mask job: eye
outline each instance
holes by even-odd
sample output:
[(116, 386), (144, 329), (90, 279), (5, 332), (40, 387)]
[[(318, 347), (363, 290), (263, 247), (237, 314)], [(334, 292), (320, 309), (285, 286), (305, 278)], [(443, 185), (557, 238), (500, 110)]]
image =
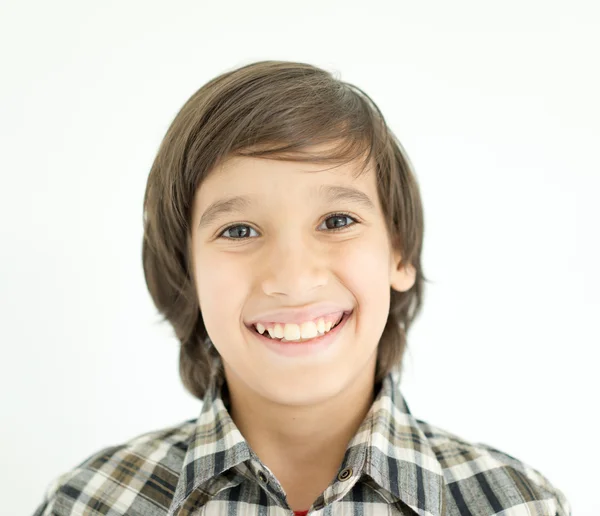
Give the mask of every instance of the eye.
[[(354, 218), (345, 213), (334, 213), (326, 218), (324, 222), (325, 223), (330, 220), (334, 221), (333, 227), (327, 227), (328, 230), (335, 231), (342, 230), (355, 224), (359, 222)], [(349, 219), (353, 221), (351, 224), (341, 225), (340, 221), (342, 221), (345, 219)], [(327, 223), (326, 226), (330, 226)]]
[[(327, 230), (332, 231), (338, 231), (343, 230), (353, 225), (360, 223), (357, 219), (345, 213), (335, 213), (328, 216), (324, 221)], [(243, 224), (239, 224), (235, 225), (232, 225), (224, 229), (217, 237), (232, 240), (242, 240), (247, 239), (251, 231), (257, 232), (251, 226)], [(344, 223), (344, 218), (353, 221), (351, 224)], [(334, 220), (333, 224), (326, 224), (330, 220)], [(229, 232), (233, 232), (229, 236), (225, 235)]]
[(233, 231), (232, 232), (234, 236), (225, 236), (224, 239), (238, 240), (247, 239), (245, 238), (249, 233), (251, 231), (256, 231), (248, 225), (233, 225), (227, 228), (218, 236), (221, 237), (229, 231)]

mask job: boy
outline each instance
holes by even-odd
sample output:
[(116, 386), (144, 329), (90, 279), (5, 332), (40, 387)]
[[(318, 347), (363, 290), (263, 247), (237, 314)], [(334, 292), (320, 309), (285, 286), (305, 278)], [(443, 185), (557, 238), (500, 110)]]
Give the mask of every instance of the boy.
[(398, 387), (407, 332), (421, 308), (425, 278), (421, 265), (424, 224), (420, 193), (407, 157), (377, 107), (363, 91), (305, 63), (267, 61), (250, 64), (211, 80), (186, 102), (168, 130), (150, 172), (144, 202), (143, 264), (148, 288), (159, 311), (172, 326), (181, 343), (180, 372), (185, 388), (203, 402), (199, 417), (99, 451), (52, 483), (35, 514), (186, 515), (424, 515), (570, 515), (570, 502), (540, 472), (489, 445), (470, 443), (451, 433), (414, 418)]

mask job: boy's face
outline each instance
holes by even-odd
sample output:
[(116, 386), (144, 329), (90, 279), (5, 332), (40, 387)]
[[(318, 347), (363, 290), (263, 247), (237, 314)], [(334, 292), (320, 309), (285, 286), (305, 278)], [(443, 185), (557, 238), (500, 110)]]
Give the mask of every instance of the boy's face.
[[(290, 405), (308, 405), (336, 395), (367, 376), (372, 381), (378, 343), (387, 320), (390, 302), (390, 286), (399, 291), (406, 291), (414, 284), (414, 269), (399, 268), (400, 255), (392, 249), (378, 198), (375, 173), (372, 168), (358, 179), (353, 179), (354, 163), (323, 171), (332, 166), (241, 157), (235, 157), (211, 173), (196, 192), (192, 214), (192, 257), (199, 305), (208, 334), (222, 357), (227, 380), (274, 402)], [(270, 312), (309, 308), (320, 303), (329, 303), (352, 312), (329, 345), (309, 351), (307, 345), (290, 343), (285, 346), (304, 346), (303, 351), (290, 356), (276, 352), (248, 323)], [(236, 211), (223, 213), (204, 224), (199, 223), (212, 203), (235, 196), (247, 196), (249, 200)], [(372, 207), (352, 199), (329, 200), (319, 189), (329, 186), (351, 188), (363, 194), (372, 203)], [(339, 211), (348, 214), (331, 216)]]

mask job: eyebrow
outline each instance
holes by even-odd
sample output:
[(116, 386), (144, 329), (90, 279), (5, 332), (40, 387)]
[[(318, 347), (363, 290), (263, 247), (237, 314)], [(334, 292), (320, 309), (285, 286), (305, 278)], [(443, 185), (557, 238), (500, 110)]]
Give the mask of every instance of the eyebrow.
[[(316, 189), (317, 196), (321, 197), (328, 203), (342, 202), (344, 201), (356, 204), (370, 211), (375, 211), (375, 205), (368, 195), (361, 191), (355, 188), (347, 186), (331, 185), (322, 185)], [(226, 214), (241, 212), (254, 204), (253, 199), (249, 196), (235, 196), (229, 198), (218, 200), (211, 204), (204, 212), (198, 225), (198, 229), (202, 229), (221, 217)]]

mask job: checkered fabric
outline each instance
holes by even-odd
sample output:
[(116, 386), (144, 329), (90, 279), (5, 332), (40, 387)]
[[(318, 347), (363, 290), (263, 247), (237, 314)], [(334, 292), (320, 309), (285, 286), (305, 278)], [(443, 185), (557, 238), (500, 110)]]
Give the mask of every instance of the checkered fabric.
[[(414, 418), (399, 388), (399, 373), (393, 370), (377, 388), (375, 400), (357, 432), (348, 445), (337, 474), (309, 509), (308, 516), (388, 515), (453, 516), (571, 516), (571, 506), (565, 495), (537, 470), (508, 454), (483, 443), (469, 443), (458, 436)], [(282, 487), (271, 471), (252, 450), (230, 417), (227, 384), (221, 375), (214, 378), (203, 400), (199, 417), (173, 426), (141, 435), (121, 444), (100, 450), (71, 470), (60, 475), (50, 483), (34, 516), (100, 515), (171, 516), (205, 515), (242, 516), (293, 516)]]

